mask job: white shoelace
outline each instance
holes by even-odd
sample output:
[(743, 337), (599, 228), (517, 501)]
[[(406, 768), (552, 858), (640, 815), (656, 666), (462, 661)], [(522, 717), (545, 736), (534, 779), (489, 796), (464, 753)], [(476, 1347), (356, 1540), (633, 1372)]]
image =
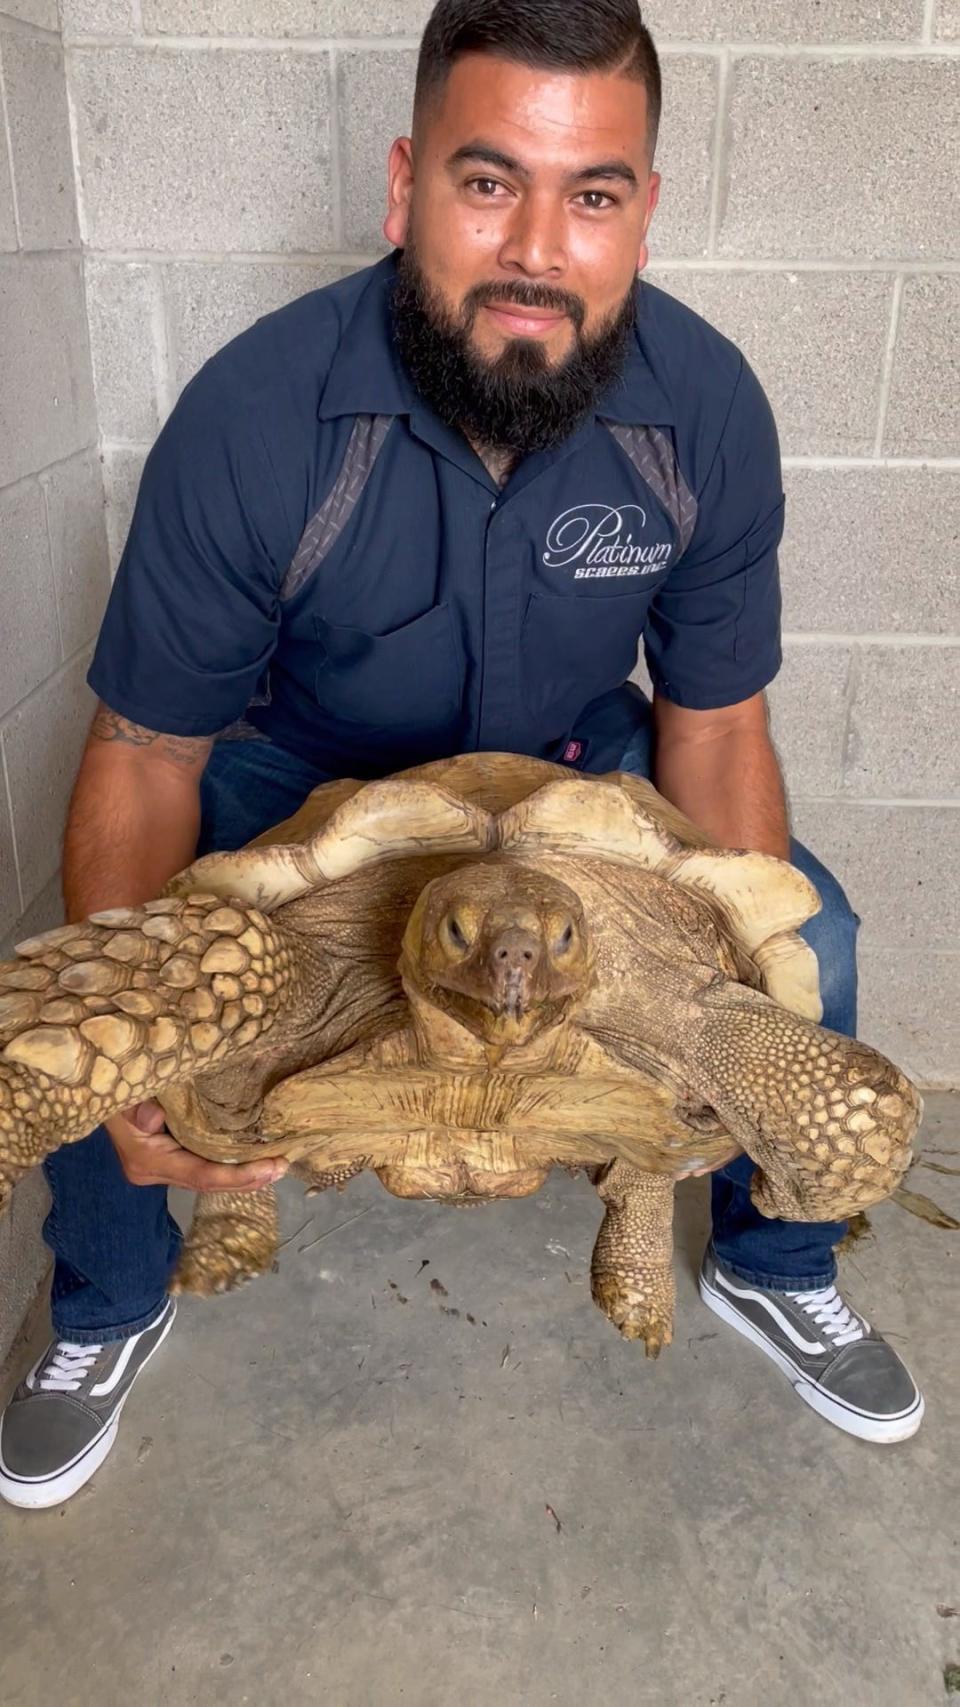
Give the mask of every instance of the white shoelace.
[(864, 1338), (870, 1324), (853, 1312), (844, 1302), (834, 1285), (811, 1292), (791, 1292), (787, 1295), (802, 1307), (805, 1313), (811, 1316), (818, 1327), (822, 1329), (824, 1336), (838, 1346), (845, 1346)]
[(37, 1385), (44, 1391), (66, 1392), (77, 1391), (88, 1374), (97, 1357), (103, 1349), (101, 1345), (80, 1345), (61, 1340), (56, 1346), (53, 1356), (38, 1378)]

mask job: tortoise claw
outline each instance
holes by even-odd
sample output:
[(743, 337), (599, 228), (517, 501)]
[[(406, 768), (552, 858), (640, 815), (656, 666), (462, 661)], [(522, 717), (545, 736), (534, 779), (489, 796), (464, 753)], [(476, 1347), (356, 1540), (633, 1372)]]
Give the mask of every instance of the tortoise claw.
[(655, 1360), (663, 1348), (672, 1342), (672, 1309), (670, 1303), (652, 1298), (649, 1291), (632, 1285), (621, 1276), (610, 1273), (601, 1273), (593, 1277), (592, 1290), (594, 1301), (627, 1341), (643, 1341), (646, 1356)]

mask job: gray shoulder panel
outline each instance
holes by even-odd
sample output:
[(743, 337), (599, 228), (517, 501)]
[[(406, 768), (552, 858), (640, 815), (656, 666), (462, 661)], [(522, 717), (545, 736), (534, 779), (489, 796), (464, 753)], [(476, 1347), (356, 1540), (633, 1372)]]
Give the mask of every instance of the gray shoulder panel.
[(299, 592), (334, 546), (357, 504), (395, 417), (380, 415), (357, 415), (342, 466), (333, 486), (320, 508), (308, 523), (282, 584), (280, 594), (281, 600), (286, 601)]
[(679, 535), (679, 554), (683, 555), (689, 544), (697, 521), (698, 505), (680, 470), (672, 442), (659, 428), (645, 425), (625, 425), (608, 421), (604, 424), (670, 515)]

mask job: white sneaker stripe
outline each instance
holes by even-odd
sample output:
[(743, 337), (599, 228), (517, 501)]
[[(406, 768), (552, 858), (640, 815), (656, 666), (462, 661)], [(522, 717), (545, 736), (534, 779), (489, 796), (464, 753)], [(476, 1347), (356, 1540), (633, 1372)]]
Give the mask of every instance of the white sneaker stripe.
[(738, 1287), (731, 1284), (717, 1267), (712, 1282), (735, 1299), (748, 1299), (760, 1303), (774, 1319), (782, 1331), (797, 1349), (811, 1354), (824, 1352), (826, 1348), (822, 1342), (804, 1338), (771, 1299), (769, 1294), (759, 1290)]
[[(127, 1340), (114, 1368), (107, 1380), (90, 1387), (90, 1398), (97, 1398), (107, 1395), (114, 1390), (122, 1378), (139, 1340), (148, 1329), (144, 1329)], [(156, 1327), (163, 1318), (162, 1314), (150, 1327)]]

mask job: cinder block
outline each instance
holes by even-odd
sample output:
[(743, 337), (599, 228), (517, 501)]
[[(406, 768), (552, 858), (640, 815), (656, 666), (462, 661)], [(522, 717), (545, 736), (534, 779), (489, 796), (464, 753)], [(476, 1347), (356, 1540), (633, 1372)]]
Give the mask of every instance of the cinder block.
[[(733, 64), (727, 194), (718, 242), (720, 254), (793, 257), (933, 257), (947, 253), (960, 218), (957, 164), (960, 61), (942, 58), (840, 60), (768, 57), (740, 59)], [(905, 195), (906, 183), (922, 185), (922, 194)]]
[(59, 27), (57, 0), (3, 0), (2, 12), (15, 19), (52, 31), (57, 31)]
[(105, 521), (102, 469), (95, 451), (80, 458), (54, 467), (44, 479), (51, 552), (56, 587), (63, 655), (65, 659), (94, 639), (98, 631), (110, 583)]
[(214, 264), (194, 263), (171, 264), (162, 270), (167, 299), (176, 386), (178, 391), (211, 355), (261, 317), (307, 293), (344, 276), (352, 269), (320, 261), (311, 264), (243, 263)]
[(2, 590), (2, 620), (0, 624), (0, 716), (5, 713), (56, 669), (61, 660), (55, 591), (51, 565), (42, 489), (31, 480), (0, 493), (0, 586)]
[(782, 764), (790, 799), (834, 794), (840, 785), (847, 714), (847, 686), (850, 662), (849, 649), (840, 645), (786, 645), (782, 670), (769, 690), (773, 736)]
[(0, 939), (0, 957), (9, 958), (14, 954), (16, 944), (25, 941), (32, 936), (57, 928), (64, 922), (64, 909), (62, 893), (61, 877), (59, 869), (20, 916), (12, 933)]
[(863, 920), (865, 938), (874, 943), (933, 946), (960, 942), (960, 887), (955, 880), (960, 863), (960, 809), (883, 806), (836, 799), (822, 802), (798, 801), (793, 814), (794, 831), (838, 877)]
[(15, 931), (21, 908), (12, 825), (2, 765), (0, 762), (0, 937), (6, 938), (7, 934)]
[(707, 6), (703, 0), (653, 0), (642, 7), (643, 17), (656, 40), (711, 40), (803, 43), (919, 39), (923, 12), (922, 0), (835, 0), (825, 6), (821, 0), (796, 0), (788, 7), (780, 0), (715, 0)]
[(381, 230), (387, 207), (387, 155), (395, 136), (410, 135), (416, 58), (413, 51), (344, 53), (339, 62), (338, 95), (340, 116), (343, 229), (345, 247), (381, 253), (387, 248)]
[[(14, 251), (18, 248), (10, 161), (4, 126), (0, 126), (0, 251)], [(2, 43), (0, 43), (0, 74), (2, 74)]]
[(0, 259), (0, 487), (91, 445), (98, 435), (78, 256), (21, 256)]
[(885, 453), (956, 457), (960, 448), (960, 387), (957, 383), (957, 364), (960, 347), (960, 275), (918, 276), (905, 280), (883, 445)]
[[(49, 1207), (49, 1196), (41, 1170), (37, 1168), (24, 1178), (15, 1189), (8, 1212), (0, 1221), (0, 1370), (50, 1265), (51, 1256), (41, 1237), (41, 1227)], [(63, 913), (59, 880), (56, 876), (38, 896), (7, 936), (0, 940), (0, 958), (12, 958), (14, 943), (62, 923)], [(22, 1368), (12, 1372), (15, 1380), (22, 1372)]]
[(10, 1351), (24, 1317), (31, 1306), (51, 1262), (51, 1255), (41, 1238), (41, 1227), (49, 1205), (49, 1195), (42, 1172), (37, 1167), (16, 1187), (7, 1213), (0, 1222), (0, 1367)]
[(103, 460), (107, 534), (111, 575), (115, 573), (123, 551), (132, 518), (147, 451), (106, 447)]
[(63, 922), (64, 913), (60, 875), (59, 870), (15, 922), (14, 928), (0, 939), (0, 958), (11, 958), (14, 954), (16, 944), (36, 935), (55, 928)]
[[(890, 1058), (922, 1086), (956, 1086), (960, 1081), (960, 1005), (946, 997), (960, 987), (960, 953), (925, 950), (921, 953), (864, 945), (860, 952), (860, 1036)], [(925, 1176), (931, 1188), (936, 1175)]]
[(960, 633), (960, 576), (956, 573), (960, 527), (960, 473), (904, 467), (835, 469), (793, 468), (784, 471), (787, 504), (785, 536), (781, 553), (785, 627), (789, 630), (824, 630), (854, 634), (885, 631)]
[(63, 33), (67, 38), (91, 34), (131, 34), (135, 28), (132, 0), (60, 0)]
[(3, 72), (22, 245), (26, 248), (44, 249), (78, 247), (79, 241), (63, 55), (59, 46), (45, 40), (11, 32), (2, 32)]
[(159, 427), (157, 327), (162, 323), (162, 294), (159, 273), (149, 265), (104, 261), (88, 255), (85, 262), (86, 292), (94, 379), (100, 428), (103, 437), (132, 441), (153, 439)]
[(960, 792), (960, 646), (907, 645), (858, 648), (845, 781), (847, 792), (858, 797), (954, 799)]
[(655, 164), (662, 177), (660, 200), (649, 234), (652, 255), (679, 258), (705, 255), (707, 249), (713, 173), (713, 143), (718, 93), (718, 69), (716, 60), (708, 56), (670, 55), (663, 60), (664, 107)]
[(91, 247), (191, 251), (317, 250), (331, 240), (329, 149), (329, 67), (324, 55), (264, 51), (158, 52), (130, 47), (78, 48), (71, 55), (81, 172)]
[(60, 866), (63, 830), (67, 805), (95, 705), (94, 697), (84, 680), (89, 658), (85, 654), (48, 682), (10, 716), (2, 730), (9, 780), (24, 902), (28, 906), (49, 883)]
[(771, 398), (785, 455), (869, 454), (874, 446), (892, 289), (891, 280), (875, 273), (705, 272), (652, 268), (650, 280), (686, 303), (741, 347)]
[(207, 0), (201, 9), (194, 0), (142, 0), (143, 28), (149, 33), (204, 35), (260, 35), (270, 37), (311, 37), (419, 35), (432, 9), (432, 0), (346, 0)]
[(960, 40), (960, 0), (938, 0), (935, 23), (937, 37), (942, 40), (951, 41)]

